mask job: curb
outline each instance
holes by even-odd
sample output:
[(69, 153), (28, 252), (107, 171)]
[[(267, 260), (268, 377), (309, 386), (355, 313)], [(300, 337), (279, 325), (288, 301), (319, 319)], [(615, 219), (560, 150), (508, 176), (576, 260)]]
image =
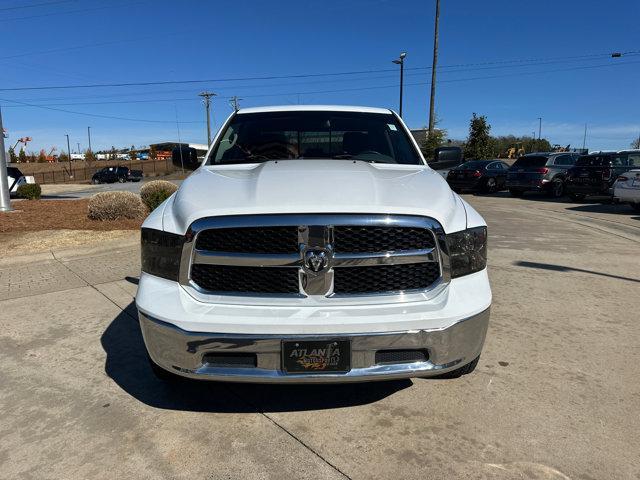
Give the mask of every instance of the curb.
[(136, 238), (121, 240), (115, 240), (98, 245), (62, 248), (15, 256), (10, 258), (0, 258), (0, 267), (21, 264), (35, 263), (50, 260), (69, 261), (77, 258), (97, 256), (116, 253), (120, 251), (136, 249), (140, 246), (139, 232), (133, 231), (137, 233)]

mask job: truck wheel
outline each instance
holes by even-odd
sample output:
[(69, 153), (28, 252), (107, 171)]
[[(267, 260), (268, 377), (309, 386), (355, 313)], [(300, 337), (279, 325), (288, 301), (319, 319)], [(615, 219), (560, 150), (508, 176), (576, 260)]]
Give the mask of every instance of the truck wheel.
[(524, 192), (520, 190), (514, 189), (509, 189), (510, 194), (515, 197), (522, 197)]
[(155, 377), (160, 380), (166, 383), (171, 384), (176, 384), (184, 381), (184, 378), (178, 375), (172, 373), (166, 370), (155, 363), (147, 353), (147, 358), (152, 371)]
[(497, 188), (497, 184), (495, 178), (488, 178), (485, 184), (483, 189), (485, 193), (493, 193), (495, 192)]
[(573, 194), (569, 194), (569, 197), (574, 201), (581, 201), (585, 199), (585, 194), (581, 194), (571, 193)]
[(550, 192), (552, 197), (555, 198), (559, 198), (563, 196), (564, 194), (564, 183), (561, 179), (557, 178), (552, 181), (551, 186)]
[(454, 379), (473, 372), (477, 366), (480, 356), (478, 356), (472, 361), (464, 366), (457, 369), (437, 376), (432, 378), (441, 379)]
[(92, 179), (92, 184), (96, 185), (100, 183), (98, 179)]
[(126, 183), (126, 179), (122, 177), (119, 177), (118, 180), (119, 183)]

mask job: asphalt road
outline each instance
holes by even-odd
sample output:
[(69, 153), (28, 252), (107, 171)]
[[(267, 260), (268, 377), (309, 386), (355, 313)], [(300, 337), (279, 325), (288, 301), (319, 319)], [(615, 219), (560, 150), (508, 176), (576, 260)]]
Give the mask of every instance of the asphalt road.
[[(42, 185), (42, 199), (70, 199), (87, 198), (99, 192), (116, 190), (129, 191), (135, 193), (139, 193), (141, 186), (150, 181), (157, 180), (163, 178), (151, 178), (144, 179), (140, 182), (116, 183), (95, 185), (87, 184), (48, 184)], [(168, 180), (179, 186), (182, 180)]]
[(139, 252), (135, 246), (83, 255), (74, 251), (16, 265), (0, 266), (0, 479), (52, 479), (181, 478), (198, 479), (297, 478), (410, 479), (640, 479), (640, 427), (639, 272), (640, 216), (623, 207), (594, 204), (577, 205), (499, 196), (465, 196), (488, 219), (490, 234), (489, 263), (494, 299), (490, 329), (478, 370), (458, 380), (417, 380), (340, 386), (267, 386), (194, 383), (175, 389), (158, 382), (148, 369), (132, 302), (139, 268)]

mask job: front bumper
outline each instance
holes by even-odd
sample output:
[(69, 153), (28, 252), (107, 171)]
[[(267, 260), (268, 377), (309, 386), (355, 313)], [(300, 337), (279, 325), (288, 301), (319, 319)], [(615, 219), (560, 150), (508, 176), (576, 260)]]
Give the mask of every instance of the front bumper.
[[(159, 366), (180, 376), (209, 380), (264, 383), (324, 383), (351, 382), (435, 376), (462, 367), (479, 356), (483, 346), (488, 326), (490, 312), (489, 307), (480, 313), (458, 321), (445, 328), (435, 329), (422, 329), (390, 332), (325, 335), (260, 335), (201, 333), (185, 331), (174, 325), (155, 319), (139, 310), (139, 318), (144, 340), (151, 359)], [(351, 370), (347, 373), (318, 373), (286, 374), (281, 367), (281, 344), (283, 340), (316, 340), (336, 337), (351, 340)], [(419, 362), (376, 365), (375, 355), (378, 350), (418, 350), (428, 351), (428, 360)], [(203, 360), (204, 356), (213, 353), (256, 354), (256, 367), (212, 366)]]

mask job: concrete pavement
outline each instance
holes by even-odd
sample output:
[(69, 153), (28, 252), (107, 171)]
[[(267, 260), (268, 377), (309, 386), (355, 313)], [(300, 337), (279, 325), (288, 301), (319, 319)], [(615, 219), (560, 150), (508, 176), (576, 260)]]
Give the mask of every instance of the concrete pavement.
[(500, 196), (464, 196), (485, 215), (490, 227), (490, 274), (494, 295), (491, 326), (478, 370), (458, 380), (421, 380), (338, 386), (274, 386), (191, 383), (174, 389), (154, 379), (147, 365), (133, 304), (139, 267), (138, 250), (134, 245), (114, 251), (73, 252), (23, 264), (0, 264), (0, 478), (110, 478), (355, 478), (439, 478), (640, 479), (637, 453), (640, 449), (640, 400), (637, 313), (640, 309), (638, 258), (640, 243), (640, 216), (603, 206), (566, 204)]

